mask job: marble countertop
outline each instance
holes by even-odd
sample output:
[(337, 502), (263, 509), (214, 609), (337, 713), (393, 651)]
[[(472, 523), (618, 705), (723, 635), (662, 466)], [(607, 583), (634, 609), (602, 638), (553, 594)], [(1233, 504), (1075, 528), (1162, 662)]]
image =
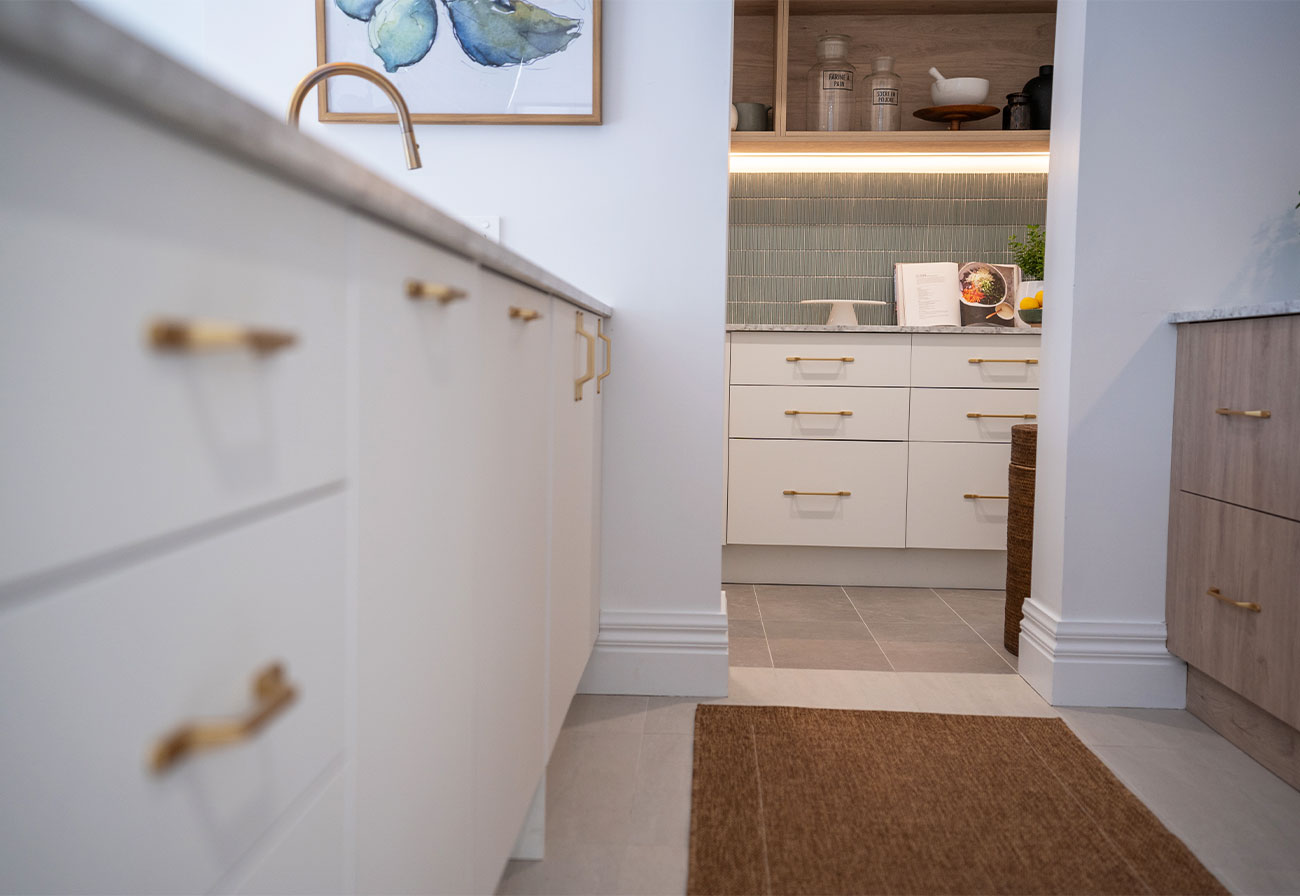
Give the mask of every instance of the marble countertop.
[[(356, 210), (512, 278), (562, 298), (596, 314), (609, 316), (613, 309), (531, 262), (503, 247), (329, 147), (304, 134), (70, 2), (0, 2), (0, 53), (6, 59), (136, 116), (349, 209)], [(397, 128), (393, 127), (393, 152), (400, 150)], [(286, 105), (295, 84), (285, 84)]]
[(1177, 312), (1170, 315), (1169, 323), (1176, 324), (1300, 314), (1300, 299), (1273, 303), (1215, 308), (1191, 311)]
[(806, 325), (729, 324), (725, 327), (728, 332), (794, 332), (857, 333), (939, 333), (1018, 336), (1041, 335), (1041, 328), (984, 327), (870, 325), (846, 326)]

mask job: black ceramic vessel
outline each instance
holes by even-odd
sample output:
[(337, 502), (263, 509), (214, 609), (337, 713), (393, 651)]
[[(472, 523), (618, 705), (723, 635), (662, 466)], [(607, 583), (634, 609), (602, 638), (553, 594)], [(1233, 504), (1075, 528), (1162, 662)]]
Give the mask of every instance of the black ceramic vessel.
[(1030, 116), (1030, 123), (1033, 130), (1050, 130), (1052, 82), (1053, 72), (1053, 65), (1044, 65), (1039, 67), (1039, 75), (1026, 83), (1023, 92), (1029, 96)]

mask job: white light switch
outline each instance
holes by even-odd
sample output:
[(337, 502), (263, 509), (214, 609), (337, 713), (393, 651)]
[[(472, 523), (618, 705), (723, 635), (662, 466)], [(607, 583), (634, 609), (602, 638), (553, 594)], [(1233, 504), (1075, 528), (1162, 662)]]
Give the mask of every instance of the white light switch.
[(467, 216), (464, 221), (471, 227), (495, 242), (500, 243), (500, 218), (496, 216)]

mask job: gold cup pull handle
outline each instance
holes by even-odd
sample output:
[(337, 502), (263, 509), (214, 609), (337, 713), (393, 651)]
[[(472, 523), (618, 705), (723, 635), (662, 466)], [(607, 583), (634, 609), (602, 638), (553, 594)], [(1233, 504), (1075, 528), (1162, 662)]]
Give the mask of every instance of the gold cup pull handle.
[(437, 300), (440, 304), (445, 304), (468, 297), (468, 291), (459, 288), (437, 282), (408, 279), (405, 284), (406, 296), (412, 300)]
[(1037, 414), (994, 414), (970, 412), (966, 414), (967, 418), (975, 419), (988, 418), (996, 418), (1019, 419), (1032, 420), (1037, 418)]
[(1217, 600), (1235, 607), (1258, 613), (1262, 612), (1261, 606), (1257, 603), (1232, 600), (1221, 593), (1217, 587), (1211, 587), (1206, 593)]
[(827, 411), (786, 410), (784, 413), (788, 416), (805, 415), (819, 415), (842, 416), (846, 417), (853, 415), (853, 411), (849, 410)]
[(1266, 419), (1271, 418), (1271, 412), (1268, 410), (1240, 410), (1225, 408), (1216, 408), (1215, 413), (1219, 415), (1230, 416), (1241, 416), (1259, 419)]
[(1009, 500), (1009, 495), (991, 495), (972, 493), (965, 493), (962, 498), (969, 500)]
[(846, 497), (851, 496), (851, 491), (807, 491), (783, 490), (783, 495), (790, 496), (801, 496), (805, 495), (816, 496), (825, 496)]
[(603, 318), (598, 317), (597, 324), (597, 337), (605, 344), (604, 355), (605, 364), (603, 372), (597, 376), (597, 394), (601, 393), (601, 384), (604, 378), (610, 375), (612, 368), (612, 344), (610, 338), (603, 331)]
[(583, 313), (579, 310), (576, 314), (576, 334), (586, 339), (586, 369), (585, 374), (575, 380), (575, 401), (581, 401), (583, 397), (583, 385), (595, 377), (595, 350), (596, 336), (583, 330)]
[(226, 719), (198, 720), (184, 724), (159, 740), (153, 748), (150, 759), (150, 768), (156, 773), (163, 772), (194, 752), (249, 740), (290, 705), (297, 697), (297, 690), (286, 681), (282, 664), (275, 663), (258, 673), (254, 679), (253, 688), (256, 705), (246, 716)]
[(245, 348), (260, 353), (267, 353), (291, 346), (297, 341), (296, 335), (290, 332), (251, 327), (222, 321), (158, 319), (151, 323), (148, 332), (148, 340), (153, 347), (161, 350), (191, 352), (195, 351)]
[(530, 322), (538, 319), (542, 316), (540, 311), (514, 306), (510, 306), (508, 312), (509, 319), (519, 319), (525, 322)]
[(1018, 364), (1035, 365), (1039, 363), (1038, 359), (1029, 358), (1019, 359), (998, 359), (976, 358), (969, 358), (968, 363), (972, 364), (995, 363), (1011, 363)]

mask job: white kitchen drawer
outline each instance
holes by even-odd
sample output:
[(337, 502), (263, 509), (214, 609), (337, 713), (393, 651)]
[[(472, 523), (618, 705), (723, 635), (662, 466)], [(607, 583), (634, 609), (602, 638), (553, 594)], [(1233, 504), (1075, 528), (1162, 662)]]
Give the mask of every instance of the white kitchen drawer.
[[(345, 499), (336, 494), (131, 565), (36, 600), (8, 607), (0, 616), (0, 768), (0, 893), (206, 893), (251, 848), (331, 763), (340, 761), (344, 743), (344, 666)], [(278, 660), (299, 697), (250, 741), (194, 754), (160, 774), (149, 769), (154, 743), (186, 722), (201, 718), (243, 716), (255, 705), (250, 685), (255, 672)]]
[(1038, 388), (1039, 335), (919, 334), (912, 336), (911, 369), (911, 385), (926, 387), (985, 388)]
[(1038, 390), (1020, 389), (959, 389), (915, 388), (910, 390), (910, 437), (912, 441), (984, 442), (1010, 442), (1012, 425), (1036, 422)]
[(907, 441), (908, 436), (908, 389), (899, 387), (881, 388), (849, 388), (810, 386), (732, 386), (730, 392), (730, 410), (729, 435), (734, 438), (875, 440)]
[[(1008, 469), (1011, 447), (1007, 444), (985, 444), (913, 442), (909, 446), (907, 485), (907, 547), (1005, 550), (1008, 503)], [(966, 495), (983, 496), (969, 499)]]
[[(728, 537), (729, 543), (879, 547), (903, 547), (904, 539), (907, 445), (901, 442), (861, 442), (730, 439)], [(791, 495), (784, 492), (849, 492), (845, 495)]]
[[(83, 106), (71, 141), (54, 140), (45, 128), (0, 128), (0, 266), (5, 272), (3, 316), (0, 320), (0, 414), (6, 432), (0, 448), (0, 584), (337, 480), (344, 471), (344, 317), (346, 211), (95, 105)], [(262, 355), (246, 348), (190, 353), (152, 349), (145, 333), (157, 317), (221, 321), (292, 333), (297, 343)]]
[(731, 337), (731, 384), (798, 385), (908, 386), (910, 338), (907, 334), (877, 333), (734, 332)]
[(326, 784), (309, 798), (309, 805), (280, 832), (271, 834), (272, 842), (264, 844), (265, 849), (253, 859), (246, 876), (234, 889), (234, 893), (261, 896), (268, 894), (291, 896), (332, 896), (349, 892), (347, 881), (346, 787), (342, 771), (335, 771)]

